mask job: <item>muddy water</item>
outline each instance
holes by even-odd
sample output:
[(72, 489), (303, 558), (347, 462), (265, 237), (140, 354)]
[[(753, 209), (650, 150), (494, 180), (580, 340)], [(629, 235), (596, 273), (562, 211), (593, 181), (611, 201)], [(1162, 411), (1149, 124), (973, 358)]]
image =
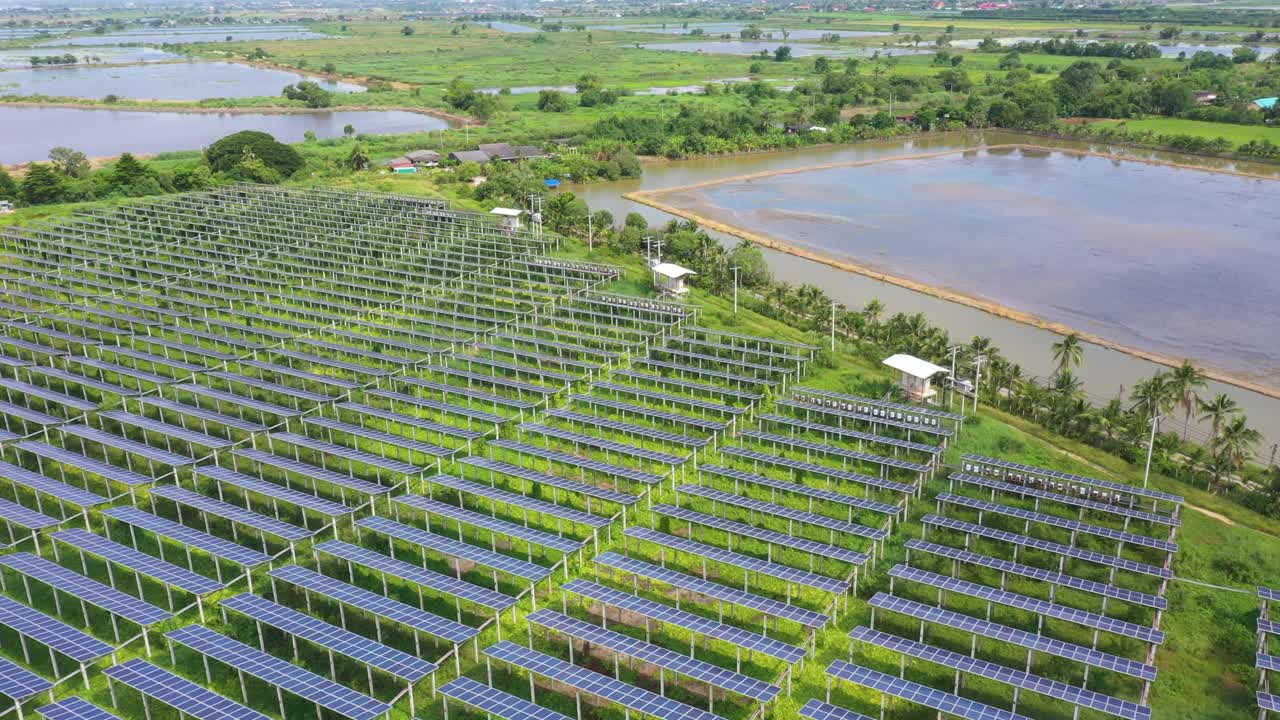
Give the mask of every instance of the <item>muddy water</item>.
[[(1039, 157), (993, 157), (989, 152), (976, 152), (915, 174), (894, 167), (896, 196), (884, 187), (878, 172), (843, 179), (851, 193), (788, 176), (794, 185), (781, 195), (741, 194), (723, 219), (758, 230), (765, 220), (781, 231), (826, 226), (807, 241), (839, 248), (832, 222), (854, 241), (870, 231), (882, 239), (875, 254), (848, 244), (844, 253), (863, 263), (892, 265), (909, 277), (929, 272), (959, 285), (978, 271), (1009, 282), (977, 288), (1011, 301), (1035, 302), (1080, 319), (1094, 314), (1104, 326), (1115, 316), (1097, 312), (1098, 279), (1080, 275), (1082, 268), (1099, 268), (1111, 282), (1103, 294), (1135, 334), (1149, 335), (1181, 351), (1174, 356), (1220, 351), (1207, 336), (1228, 333), (1261, 350), (1260, 357), (1244, 357), (1255, 376), (1277, 377), (1279, 343), (1252, 342), (1247, 330), (1255, 325), (1275, 333), (1270, 305), (1251, 312), (1238, 294), (1246, 289), (1256, 297), (1270, 292), (1257, 279), (1277, 265), (1266, 246), (1280, 223), (1261, 224), (1263, 215), (1276, 212), (1277, 185), (1222, 175), (1121, 162), (1070, 159), (1056, 152)], [(665, 222), (671, 216), (621, 197), (625, 193), (699, 183), (748, 174), (839, 162), (869, 161), (942, 151), (979, 150), (987, 145), (1030, 142), (1074, 150), (1088, 147), (996, 132), (646, 165), (644, 179), (572, 188), (594, 207), (608, 208), (620, 219), (628, 212), (640, 212), (652, 222)], [(852, 308), (878, 297), (892, 312), (922, 312), (957, 338), (985, 335), (1031, 374), (1047, 376), (1051, 370), (1050, 344), (1058, 338), (1051, 332), (792, 255), (765, 250), (776, 277), (792, 283), (811, 282)], [(1163, 367), (1115, 350), (1089, 344), (1081, 374), (1087, 392), (1097, 400), (1106, 400)], [(1280, 441), (1280, 400), (1216, 381), (1207, 390), (1232, 394), (1271, 442)], [(1141, 151), (1126, 151), (1140, 157), (1236, 171), (1280, 175), (1276, 167)], [(867, 213), (845, 209), (840, 198), (866, 192), (895, 207), (896, 217), (876, 220), (885, 227), (865, 229)], [(1089, 247), (1056, 238), (1084, 205), (1088, 212), (1072, 232), (1076, 238), (1102, 232), (1109, 255), (1095, 256)], [(1071, 270), (1043, 260), (1033, 272), (1024, 267), (1032, 240), (1051, 245), (1055, 254), (1073, 259)], [(1235, 256), (1246, 248), (1269, 264), (1256, 271), (1244, 266), (1248, 283), (1234, 280)], [(789, 215), (785, 211), (813, 212), (814, 201), (799, 184), (808, 184), (825, 204), (827, 218)], [(1036, 185), (1056, 175), (1062, 193), (1035, 201)], [(1195, 280), (1203, 297), (1188, 300), (1169, 276)], [(1208, 303), (1194, 312), (1200, 326), (1183, 322), (1184, 307)], [(962, 266), (951, 272), (932, 253), (960, 259)], [(870, 201), (857, 207), (887, 215), (890, 211)], [(1210, 262), (1213, 273), (1197, 277), (1196, 263)], [(1238, 211), (1221, 210), (1204, 197), (1228, 203)], [(1161, 289), (1157, 296), (1134, 291), (1134, 286)], [(1136, 203), (1154, 203), (1163, 213), (1136, 208)], [(1184, 202), (1161, 199), (1162, 192), (1176, 192)], [(1182, 322), (1184, 338), (1168, 328), (1173, 321)], [(1252, 228), (1236, 229), (1242, 212)], [(964, 220), (963, 234), (954, 227), (956, 214)], [(1047, 217), (1057, 217), (1057, 226), (1041, 226)], [(1041, 298), (1058, 292), (1055, 303)]]

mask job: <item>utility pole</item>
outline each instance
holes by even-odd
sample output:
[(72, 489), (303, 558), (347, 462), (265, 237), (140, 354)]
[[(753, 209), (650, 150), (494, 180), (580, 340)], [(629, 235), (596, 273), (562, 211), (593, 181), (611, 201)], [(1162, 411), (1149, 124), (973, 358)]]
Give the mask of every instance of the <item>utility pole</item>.
[(592, 215), (588, 209), (588, 235), (589, 251), (593, 249), (593, 219)]
[(1151, 431), (1149, 440), (1148, 451), (1145, 465), (1144, 474), (1143, 487), (1146, 488), (1148, 483), (1153, 452), (1154, 441), (1159, 423), (1162, 418), (1160, 415), (1155, 415), (1150, 419)]
[(836, 304), (833, 299), (830, 308), (831, 313), (830, 318), (830, 348), (833, 353), (835, 350), (835, 338), (836, 316)]
[(739, 277), (739, 266), (732, 266), (733, 276), (733, 312), (735, 316), (738, 314), (738, 309), (739, 303), (738, 299)]
[(963, 347), (959, 345), (955, 345), (948, 348), (948, 353), (951, 359), (951, 367), (948, 388), (948, 408), (953, 410), (954, 404), (954, 391), (956, 379), (956, 367), (958, 354)]
[(979, 406), (980, 385), (981, 375), (981, 364), (987, 360), (985, 353), (974, 357), (975, 367), (974, 402), (973, 411), (976, 418)]

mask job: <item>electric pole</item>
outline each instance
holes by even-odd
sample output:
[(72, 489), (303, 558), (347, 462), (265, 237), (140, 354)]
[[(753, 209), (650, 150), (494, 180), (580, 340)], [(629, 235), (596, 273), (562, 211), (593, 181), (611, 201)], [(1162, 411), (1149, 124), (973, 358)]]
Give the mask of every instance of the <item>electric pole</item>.
[(739, 274), (739, 266), (732, 266), (733, 276), (733, 313), (736, 317), (738, 313), (738, 307), (739, 303), (738, 298)]
[(951, 367), (948, 388), (948, 408), (953, 410), (954, 404), (954, 391), (956, 379), (956, 367), (958, 354), (963, 346), (955, 345), (948, 348), (948, 352), (951, 360)]
[(976, 418), (979, 406), (979, 400), (981, 373), (981, 364), (987, 360), (987, 355), (979, 355), (974, 358), (975, 366), (974, 397), (973, 411)]
[(1150, 419), (1151, 431), (1149, 440), (1148, 451), (1145, 465), (1144, 474), (1143, 487), (1147, 488), (1149, 477), (1154, 445), (1154, 439), (1156, 435), (1159, 422), (1163, 417), (1159, 415), (1155, 415)]

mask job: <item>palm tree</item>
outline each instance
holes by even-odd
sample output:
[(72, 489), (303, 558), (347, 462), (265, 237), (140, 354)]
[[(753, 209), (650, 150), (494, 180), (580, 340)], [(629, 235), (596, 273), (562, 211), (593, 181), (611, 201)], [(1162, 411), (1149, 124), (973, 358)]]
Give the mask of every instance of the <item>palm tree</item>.
[(1150, 418), (1161, 413), (1166, 406), (1168, 394), (1167, 389), (1167, 376), (1162, 373), (1158, 373), (1149, 379), (1138, 381), (1130, 392), (1130, 399), (1134, 401), (1131, 410), (1144, 418)]
[(1182, 436), (1183, 441), (1187, 439), (1190, 417), (1199, 398), (1196, 391), (1206, 387), (1206, 379), (1203, 373), (1188, 360), (1184, 360), (1182, 364), (1169, 374), (1168, 390), (1176, 397), (1184, 412), (1184, 430)]
[(1239, 412), (1238, 403), (1225, 394), (1218, 394), (1211, 401), (1197, 400), (1198, 410), (1198, 419), (1202, 421), (1210, 421), (1211, 426), (1210, 444), (1214, 442), (1218, 436), (1222, 424)]
[(1057, 372), (1059, 373), (1069, 370), (1073, 367), (1078, 367), (1082, 361), (1084, 349), (1081, 344), (1080, 336), (1076, 333), (1071, 333), (1058, 342), (1052, 343), (1052, 350)]
[(876, 298), (872, 298), (863, 307), (861, 313), (866, 322), (866, 326), (873, 339), (878, 339), (880, 326), (880, 319), (885, 310), (883, 303)]
[(1261, 433), (1247, 425), (1247, 418), (1243, 416), (1237, 416), (1221, 428), (1221, 433), (1214, 442), (1214, 449), (1227, 457), (1233, 470), (1239, 470), (1252, 458), (1254, 448), (1262, 438)]
[(370, 159), (368, 154), (365, 150), (362, 145), (357, 143), (352, 149), (347, 159), (348, 166), (353, 170), (358, 171), (366, 169), (369, 165)]

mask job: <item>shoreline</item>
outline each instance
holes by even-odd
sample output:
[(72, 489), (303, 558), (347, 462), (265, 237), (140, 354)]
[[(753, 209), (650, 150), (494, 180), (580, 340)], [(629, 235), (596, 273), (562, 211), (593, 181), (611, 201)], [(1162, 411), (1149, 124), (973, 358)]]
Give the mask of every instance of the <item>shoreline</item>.
[[(657, 197), (668, 193), (692, 190), (720, 184), (825, 169), (862, 166), (898, 160), (925, 159), (967, 152), (961, 149), (886, 158), (829, 163), (812, 166), (765, 171), (653, 190), (638, 191), (622, 194), (623, 198), (696, 223), (709, 229), (746, 240), (771, 249), (978, 310), (994, 316), (1065, 336), (1074, 333), (1087, 343), (1169, 367), (1178, 367), (1183, 359), (1124, 345), (1091, 333), (1081, 332), (1063, 323), (1050, 321), (1033, 314), (953, 290), (924, 283), (899, 275), (884, 272), (853, 261), (840, 259), (759, 233), (703, 216), (698, 213), (665, 203)], [(1176, 163), (1132, 158), (1093, 151), (1050, 148), (1018, 143), (986, 146), (982, 149), (1030, 149), (1056, 151), (1119, 160), (1132, 160), (1148, 164), (1226, 174), (1254, 179), (1275, 180), (1277, 178), (1230, 170), (1214, 170)], [(1280, 388), (1262, 384), (1212, 367), (1199, 366), (1205, 377), (1274, 399), (1280, 399)]]
[(131, 104), (109, 104), (79, 101), (0, 101), (0, 107), (57, 108), (101, 111), (144, 112), (184, 114), (263, 114), (272, 115), (295, 114), (321, 114), (335, 112), (378, 112), (389, 111), (408, 112), (433, 117), (462, 125), (479, 125), (474, 120), (433, 108), (416, 106), (381, 106), (339, 105), (323, 108), (289, 107), (275, 106), (193, 107), (189, 105), (169, 106), (161, 104), (172, 102), (202, 102), (198, 100), (185, 101), (130, 99)]

